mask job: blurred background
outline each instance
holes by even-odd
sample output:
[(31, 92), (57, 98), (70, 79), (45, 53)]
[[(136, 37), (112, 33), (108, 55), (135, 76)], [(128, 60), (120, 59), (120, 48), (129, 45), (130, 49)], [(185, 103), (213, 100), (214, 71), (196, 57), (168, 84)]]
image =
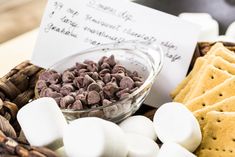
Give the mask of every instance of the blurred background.
[[(33, 49), (41, 19), (47, 0), (0, 0), (0, 59), (1, 57), (0, 66), (0, 77), (7, 72), (11, 68), (20, 62), (26, 59), (30, 59), (31, 53)], [(171, 14), (178, 15), (183, 12), (202, 12), (211, 14), (213, 18), (219, 22), (219, 28), (220, 34), (224, 34), (227, 28), (235, 19), (235, 0), (173, 0), (133, 0), (137, 3), (153, 8), (166, 12)]]

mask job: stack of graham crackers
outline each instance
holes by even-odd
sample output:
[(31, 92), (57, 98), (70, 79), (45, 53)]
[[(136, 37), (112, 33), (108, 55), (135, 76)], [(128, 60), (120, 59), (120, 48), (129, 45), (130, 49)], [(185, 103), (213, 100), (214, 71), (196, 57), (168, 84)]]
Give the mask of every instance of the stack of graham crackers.
[(172, 91), (171, 95), (174, 101), (183, 103), (188, 109), (192, 111), (199, 122), (201, 127), (203, 138), (202, 143), (195, 153), (200, 157), (235, 157), (235, 54), (231, 51), (224, 47), (222, 43), (216, 43), (204, 57), (199, 57), (195, 63), (193, 70), (189, 74), (174, 91)]

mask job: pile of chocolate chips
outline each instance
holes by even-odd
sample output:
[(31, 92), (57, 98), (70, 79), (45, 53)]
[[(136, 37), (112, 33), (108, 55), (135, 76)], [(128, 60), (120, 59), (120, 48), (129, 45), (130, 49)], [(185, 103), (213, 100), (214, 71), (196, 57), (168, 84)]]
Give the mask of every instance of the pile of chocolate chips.
[(78, 63), (73, 67), (66, 70), (61, 74), (55, 71), (49, 70), (42, 73), (39, 77), (36, 87), (40, 97), (51, 97), (55, 99), (61, 109), (71, 109), (78, 110), (92, 108), (104, 105), (108, 105), (112, 103), (123, 99), (127, 97), (139, 87), (143, 84), (143, 81), (136, 71), (132, 72), (128, 70), (123, 66), (117, 63), (113, 55), (109, 57), (103, 56), (96, 64), (94, 61), (87, 60), (82, 63)]

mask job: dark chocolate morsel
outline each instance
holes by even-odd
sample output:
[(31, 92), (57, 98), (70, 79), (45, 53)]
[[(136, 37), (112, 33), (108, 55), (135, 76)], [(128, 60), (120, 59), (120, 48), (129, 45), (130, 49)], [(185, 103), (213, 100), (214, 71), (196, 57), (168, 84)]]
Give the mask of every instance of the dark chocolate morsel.
[(130, 77), (126, 76), (125, 77), (124, 76), (120, 82), (120, 88), (123, 89), (127, 88), (132, 89), (134, 86), (134, 82)]
[(74, 78), (75, 78), (72, 72), (68, 71), (65, 71), (62, 76), (62, 80), (64, 83), (68, 83), (73, 82)]
[(87, 91), (95, 91), (100, 92), (101, 91), (101, 87), (96, 83), (94, 83), (96, 82), (92, 83), (87, 87)]
[(96, 104), (100, 102), (101, 99), (99, 93), (96, 91), (89, 91), (87, 97), (88, 106), (89, 105)]
[(66, 96), (62, 98), (61, 97), (60, 103), (60, 107), (63, 108), (68, 108), (66, 107), (70, 104), (72, 104), (76, 101), (75, 100), (72, 96), (68, 95)]

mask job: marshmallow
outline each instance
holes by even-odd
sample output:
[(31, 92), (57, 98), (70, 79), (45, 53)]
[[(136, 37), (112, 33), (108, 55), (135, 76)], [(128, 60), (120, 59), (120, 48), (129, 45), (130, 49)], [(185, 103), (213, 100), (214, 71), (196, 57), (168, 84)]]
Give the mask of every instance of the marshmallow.
[(167, 142), (173, 142), (177, 143), (181, 145), (187, 149), (192, 152), (200, 145), (202, 137), (199, 124), (198, 122), (192, 113), (182, 104), (174, 102), (170, 103), (167, 103), (161, 106), (156, 112), (154, 116), (154, 126), (159, 139), (164, 143)]
[(120, 127), (114, 123), (97, 118), (93, 117), (89, 117), (87, 118), (81, 118), (71, 122), (66, 128), (63, 139), (66, 154), (70, 157), (94, 157), (98, 156), (119, 157), (126, 157), (128, 152), (127, 147), (126, 141), (124, 133)]
[(228, 36), (234, 39), (235, 41), (235, 22), (233, 22), (233, 23), (228, 26), (230, 27), (228, 27), (226, 32), (226, 36)]
[(46, 98), (41, 98), (31, 102), (20, 109), (17, 115), (17, 118), (20, 125), (24, 133), (24, 134), (31, 145), (36, 146), (46, 146), (52, 149), (56, 149), (62, 146), (63, 145), (62, 140), (64, 128), (66, 127), (67, 123), (62, 113), (55, 100), (51, 98), (48, 98), (44, 97)]
[(156, 157), (158, 153), (159, 149), (159, 146), (152, 140), (144, 136), (138, 134), (130, 133), (126, 133), (126, 137), (128, 146), (128, 157)]
[(201, 41), (215, 41), (219, 34), (219, 26), (217, 21), (212, 18), (209, 14), (205, 13), (182, 13), (178, 16), (181, 18), (189, 22), (196, 24), (201, 27), (199, 38), (198, 40)]
[(222, 35), (217, 38), (215, 42), (217, 41), (230, 42), (235, 42), (235, 35), (234, 33), (234, 38), (233, 38), (230, 36), (228, 36)]
[(183, 147), (175, 143), (164, 143), (161, 148), (159, 152), (157, 157), (196, 157), (196, 156)]
[(134, 133), (142, 135), (149, 138), (153, 140), (156, 140), (157, 138), (156, 131), (155, 133), (153, 122), (148, 118), (144, 116), (133, 116), (128, 118), (119, 124), (119, 125), (123, 130), (124, 132), (129, 133)]

